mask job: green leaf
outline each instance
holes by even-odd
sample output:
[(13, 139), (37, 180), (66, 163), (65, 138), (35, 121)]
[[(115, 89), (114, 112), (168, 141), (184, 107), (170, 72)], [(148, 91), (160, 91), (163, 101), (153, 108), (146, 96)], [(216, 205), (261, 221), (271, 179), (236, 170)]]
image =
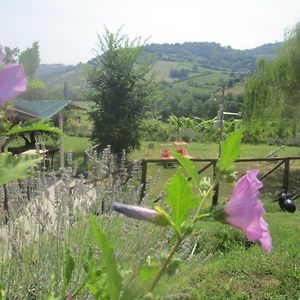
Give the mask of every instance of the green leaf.
[(157, 274), (159, 270), (159, 266), (157, 265), (158, 266), (152, 265), (154, 266), (148, 266), (146, 265), (145, 267), (144, 265), (140, 271), (140, 278), (142, 282), (144, 282), (152, 279)]
[(145, 265), (141, 268), (140, 273), (140, 278), (142, 282), (144, 282), (152, 279), (158, 272), (161, 264), (159, 263), (161, 262), (153, 261), (153, 260), (151, 256), (148, 256)]
[(165, 226), (171, 225), (172, 221), (172, 220), (170, 216), (164, 209), (159, 206), (154, 206), (154, 210), (156, 210), (160, 215), (161, 213), (161, 218), (163, 222), (162, 224)]
[(90, 220), (93, 232), (98, 242), (102, 252), (102, 257), (105, 268), (106, 274), (107, 274), (108, 288), (111, 300), (119, 300), (120, 295), (122, 286), (122, 278), (118, 270), (118, 267), (115, 259), (114, 252), (113, 248), (106, 235), (102, 229), (100, 224), (97, 221), (93, 214), (90, 215)]
[(51, 126), (47, 120), (33, 119), (35, 120), (28, 121), (20, 125), (16, 125), (11, 128), (8, 132), (8, 136), (16, 135), (17, 134), (29, 132), (34, 131), (43, 131), (60, 135), (62, 134), (62, 132), (59, 128)]
[(75, 265), (73, 257), (72, 258), (70, 250), (68, 247), (65, 254), (64, 266), (63, 283), (63, 289), (65, 290), (67, 287), (70, 281), (72, 274)]
[(194, 184), (197, 188), (199, 185), (199, 176), (197, 172), (196, 168), (193, 162), (189, 159), (184, 157), (180, 154), (176, 152), (172, 152), (171, 155), (176, 158), (181, 165), (189, 176), (191, 177)]
[(239, 129), (234, 132), (227, 137), (221, 144), (221, 157), (218, 163), (218, 167), (219, 171), (223, 171), (227, 168), (232, 165), (232, 164), (239, 156), (241, 151), (240, 146), (241, 141), (242, 137), (242, 129)]
[(106, 283), (107, 281), (107, 277), (103, 270), (104, 269), (98, 269), (94, 266), (90, 268), (84, 287), (97, 299), (101, 298), (101, 294), (102, 296), (106, 294), (107, 294), (107, 287)]
[(193, 197), (192, 192), (191, 185), (187, 181), (183, 174), (181, 166), (179, 167), (176, 174), (172, 178), (170, 183), (166, 187), (167, 194), (166, 197), (166, 201), (170, 206), (172, 210), (172, 214), (171, 216), (175, 229), (180, 230), (180, 226), (185, 222), (189, 215), (192, 211), (198, 204), (197, 200)]
[(3, 288), (2, 284), (0, 284), (0, 300), (6, 299), (5, 298), (5, 293), (6, 295), (5, 291), (4, 286)]
[(41, 161), (42, 157), (32, 156), (34, 157), (26, 156), (22, 156), (15, 158), (13, 157), (12, 153), (4, 153), (0, 154), (0, 186), (1, 186), (15, 180), (28, 177), (32, 174), (29, 172), (29, 168), (30, 168), (36, 165)]

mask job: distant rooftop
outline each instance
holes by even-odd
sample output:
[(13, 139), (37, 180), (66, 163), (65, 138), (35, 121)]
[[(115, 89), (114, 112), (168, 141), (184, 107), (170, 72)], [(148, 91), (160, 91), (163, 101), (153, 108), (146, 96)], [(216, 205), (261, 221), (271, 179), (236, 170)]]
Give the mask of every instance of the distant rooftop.
[(71, 105), (72, 100), (66, 100), (62, 99), (64, 100), (14, 100), (13, 103), (15, 111), (23, 114), (28, 115), (29, 118), (35, 118), (33, 117), (44, 119), (48, 119), (52, 117), (69, 105)]

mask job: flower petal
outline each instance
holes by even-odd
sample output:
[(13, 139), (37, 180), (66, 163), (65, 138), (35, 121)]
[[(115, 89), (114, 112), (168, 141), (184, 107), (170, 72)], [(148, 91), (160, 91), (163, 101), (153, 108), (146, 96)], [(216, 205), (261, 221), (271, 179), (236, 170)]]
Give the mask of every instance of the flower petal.
[(0, 70), (0, 104), (1, 104), (5, 101), (14, 99), (17, 95), (26, 90), (27, 82), (25, 78), (24, 70), (22, 65), (14, 64), (9, 64), (4, 66), (5, 67)]
[(121, 203), (113, 203), (111, 208), (115, 211), (119, 212), (127, 216), (135, 219), (148, 221), (157, 225), (163, 226), (167, 226), (169, 223), (165, 216), (161, 214), (157, 211), (152, 209), (141, 207), (133, 205), (128, 205)]
[(262, 217), (265, 212), (262, 202), (258, 198), (259, 194), (259, 190), (262, 186), (262, 184), (257, 178), (258, 172), (257, 170), (248, 171), (237, 183), (232, 196), (223, 210), (227, 213), (226, 221), (234, 227), (243, 230), (249, 241), (260, 241), (264, 252), (270, 252), (272, 247), (272, 240), (268, 230), (268, 224), (264, 221)]

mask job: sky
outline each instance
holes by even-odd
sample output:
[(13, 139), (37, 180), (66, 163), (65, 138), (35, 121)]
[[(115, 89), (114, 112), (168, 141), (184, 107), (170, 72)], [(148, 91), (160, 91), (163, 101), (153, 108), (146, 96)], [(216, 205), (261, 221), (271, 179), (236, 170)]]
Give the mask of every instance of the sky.
[(80, 62), (85, 62), (95, 56), (93, 49), (97, 49), (97, 35), (103, 35), (105, 25), (111, 32), (115, 32), (122, 26), (122, 33), (133, 39), (139, 37), (152, 43), (215, 42), (219, 43), (223, 46), (230, 46), (235, 49), (250, 49), (264, 44), (283, 40), (285, 32), (291, 29), (300, 19), (300, 0), (173, 0), (48, 0), (0, 0), (0, 42), (1, 46), (19, 47), (22, 51), (31, 46), (34, 41), (39, 41), (41, 63), (53, 63), (76, 64)]

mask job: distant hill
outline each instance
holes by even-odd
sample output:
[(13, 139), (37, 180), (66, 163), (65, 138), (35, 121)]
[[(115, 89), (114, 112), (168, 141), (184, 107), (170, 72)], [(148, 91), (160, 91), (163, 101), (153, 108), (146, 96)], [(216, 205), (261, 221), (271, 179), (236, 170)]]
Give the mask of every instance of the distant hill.
[(72, 86), (81, 87), (86, 85), (86, 75), (91, 66), (88, 64), (79, 63), (79, 64), (75, 66), (71, 65), (55, 64), (41, 64), (38, 69), (36, 74), (37, 78), (43, 81), (47, 85), (52, 87), (61, 86), (65, 82)]
[[(221, 85), (225, 85), (234, 94), (243, 93), (243, 83), (248, 74), (255, 72), (256, 60), (260, 56), (270, 59), (276, 57), (276, 51), (281, 43), (267, 44), (257, 47), (253, 49), (241, 50), (232, 49), (230, 46), (224, 47), (217, 43), (199, 42), (187, 42), (182, 44), (150, 44), (145, 46), (145, 50), (143, 56), (151, 55), (152, 63), (152, 71), (156, 74), (158, 79), (165, 81), (175, 89), (194, 96), (200, 95), (205, 96), (213, 93), (220, 88)], [(86, 89), (87, 85), (86, 80), (87, 75), (93, 64), (93, 60), (87, 63), (80, 63), (76, 66), (59, 64), (41, 64), (37, 72), (37, 78), (41, 80), (52, 89), (57, 90), (63, 90), (64, 83), (67, 83), (70, 91), (75, 97), (80, 98), (79, 94)], [(235, 88), (236, 84), (240, 87)]]
[(267, 44), (253, 49), (245, 50), (239, 50), (233, 49), (229, 46), (224, 47), (217, 43), (201, 42), (186, 42), (182, 44), (174, 43), (176, 44), (151, 44), (145, 46), (145, 54), (152, 54), (157, 59), (166, 61), (191, 62), (201, 64), (203, 67), (217, 69), (229, 69), (235, 71), (246, 71), (255, 72), (256, 60), (258, 56), (263, 56), (267, 58), (274, 58), (276, 55), (276, 50), (281, 43)]
[(278, 49), (283, 44), (280, 42), (276, 42), (278, 43), (273, 43), (265, 44), (261, 46), (251, 49), (244, 50), (244, 52), (249, 54), (257, 58), (261, 56), (265, 57), (267, 59), (273, 59), (276, 57)]

